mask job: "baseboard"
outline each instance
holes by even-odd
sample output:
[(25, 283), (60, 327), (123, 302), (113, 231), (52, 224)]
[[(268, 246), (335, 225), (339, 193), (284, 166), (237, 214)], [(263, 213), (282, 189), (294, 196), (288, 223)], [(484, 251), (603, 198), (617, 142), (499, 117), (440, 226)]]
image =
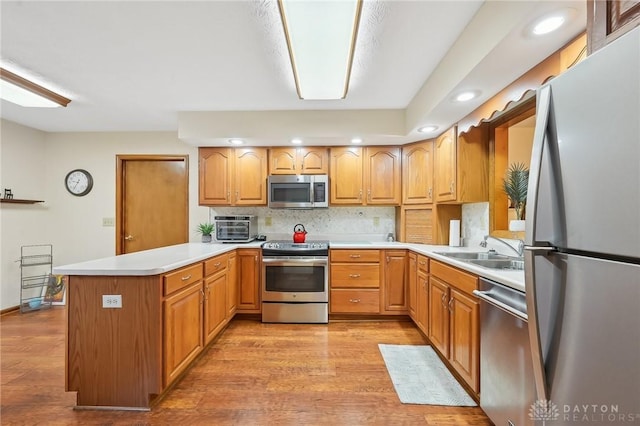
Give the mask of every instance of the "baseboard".
[(11, 307), (0, 310), (0, 316), (3, 316), (11, 314), (19, 311), (20, 308), (19, 305), (17, 305), (12, 307)]

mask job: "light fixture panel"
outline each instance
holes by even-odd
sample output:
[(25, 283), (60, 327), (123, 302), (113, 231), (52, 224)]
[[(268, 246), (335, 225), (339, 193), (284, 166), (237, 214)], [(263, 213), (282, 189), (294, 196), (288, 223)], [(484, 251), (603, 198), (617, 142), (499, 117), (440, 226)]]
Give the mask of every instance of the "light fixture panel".
[(0, 98), (18, 105), (25, 107), (66, 107), (71, 101), (65, 97), (28, 80), (3, 68), (0, 68)]
[(346, 96), (362, 4), (362, 0), (321, 1), (279, 0), (278, 3), (287, 42), (298, 94), (301, 99), (316, 100), (342, 99)]

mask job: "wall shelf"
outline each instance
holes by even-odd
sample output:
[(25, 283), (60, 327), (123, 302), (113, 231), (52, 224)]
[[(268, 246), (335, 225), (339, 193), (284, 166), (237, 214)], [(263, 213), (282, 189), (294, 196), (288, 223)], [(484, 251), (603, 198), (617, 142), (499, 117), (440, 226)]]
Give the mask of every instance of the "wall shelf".
[(42, 203), (45, 201), (41, 200), (37, 200), (21, 199), (8, 199), (2, 198), (0, 201), (1, 203), (5, 203), (26, 204), (31, 204)]

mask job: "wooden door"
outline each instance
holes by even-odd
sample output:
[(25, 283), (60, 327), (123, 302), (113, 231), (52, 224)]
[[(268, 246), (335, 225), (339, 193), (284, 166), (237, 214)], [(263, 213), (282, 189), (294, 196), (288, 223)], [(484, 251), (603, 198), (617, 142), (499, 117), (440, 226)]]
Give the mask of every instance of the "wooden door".
[(449, 294), (449, 286), (445, 283), (432, 275), (429, 278), (429, 303), (428, 307), (429, 313), (429, 324), (428, 326), (429, 332), (428, 336), (434, 346), (447, 358), (449, 357), (449, 312), (448, 308)]
[(199, 205), (231, 205), (231, 197), (233, 169), (233, 150), (230, 148), (199, 148)]
[(280, 174), (291, 174), (295, 175), (301, 171), (296, 169), (297, 157), (297, 152), (296, 148), (287, 148), (278, 147), (274, 148), (269, 148), (268, 156), (269, 158), (269, 174), (275, 175)]
[(300, 174), (327, 174), (329, 170), (329, 157), (327, 148), (321, 147), (304, 147), (298, 149), (298, 164), (300, 164)]
[(232, 194), (233, 200), (232, 205), (267, 205), (267, 153), (266, 148), (238, 148), (234, 150), (235, 157), (234, 172), (234, 180), (233, 185), (235, 193)]
[(363, 150), (359, 147), (335, 147), (330, 149), (330, 198), (331, 204), (363, 204)]
[(434, 163), (434, 180), (436, 190), (435, 197), (435, 202), (452, 201), (456, 201), (456, 185), (457, 163), (456, 128), (454, 127), (441, 135), (436, 139), (434, 148), (435, 154)]
[(188, 156), (122, 156), (118, 155), (117, 159), (116, 206), (116, 255), (189, 242), (188, 241)]
[(401, 150), (397, 147), (367, 147), (366, 150), (364, 172), (364, 186), (366, 189), (365, 203), (371, 205), (399, 205), (401, 200)]
[(225, 269), (205, 279), (204, 300), (204, 333), (205, 345), (211, 341), (220, 331), (224, 325), (227, 317), (227, 307), (226, 309), (227, 299), (226, 293), (227, 285), (227, 273)]
[(408, 255), (408, 304), (409, 314), (416, 324), (418, 320), (417, 315), (417, 299), (418, 295), (417, 282), (417, 255), (411, 251)]
[(433, 141), (430, 140), (405, 147), (402, 150), (403, 156), (402, 160), (403, 170), (402, 189), (403, 191), (402, 204), (429, 204), (433, 202)]
[(164, 381), (165, 387), (175, 379), (195, 358), (203, 348), (203, 321), (202, 298), (202, 281), (198, 281), (185, 289), (167, 298), (164, 304), (164, 350), (165, 368)]
[(260, 251), (257, 249), (239, 249), (237, 253), (238, 290), (237, 310), (246, 313), (261, 313), (260, 290)]
[(408, 308), (408, 296), (407, 286), (405, 286), (406, 258), (406, 252), (403, 250), (396, 250), (394, 251), (388, 250), (383, 253), (384, 257), (384, 305), (383, 310), (395, 314), (401, 314), (406, 312)]
[(475, 392), (479, 392), (479, 304), (477, 300), (453, 288), (452, 287), (451, 292), (450, 333), (451, 339), (451, 351), (449, 357), (451, 364), (461, 376), (472, 388)]

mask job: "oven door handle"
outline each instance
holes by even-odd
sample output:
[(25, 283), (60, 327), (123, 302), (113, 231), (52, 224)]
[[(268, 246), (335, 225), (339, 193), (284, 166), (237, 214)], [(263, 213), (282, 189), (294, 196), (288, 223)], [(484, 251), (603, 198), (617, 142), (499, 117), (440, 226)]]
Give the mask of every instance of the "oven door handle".
[(328, 259), (271, 259), (263, 257), (262, 261), (264, 265), (275, 266), (290, 266), (294, 267), (299, 266), (328, 266)]

